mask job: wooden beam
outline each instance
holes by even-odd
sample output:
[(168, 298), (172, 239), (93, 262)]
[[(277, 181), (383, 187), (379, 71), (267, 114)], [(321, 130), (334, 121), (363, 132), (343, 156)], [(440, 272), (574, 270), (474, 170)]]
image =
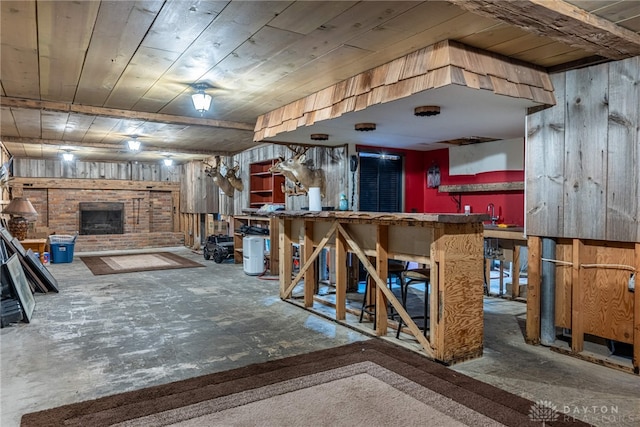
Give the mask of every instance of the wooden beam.
[(9, 182), (9, 186), (13, 188), (46, 189), (74, 189), (97, 190), (130, 190), (179, 192), (180, 188), (180, 182), (146, 181), (117, 180), (99, 179), (83, 179), (51, 178), (36, 178), (14, 177)]
[(60, 102), (46, 101), (0, 96), (0, 105), (6, 107), (32, 109), (74, 113), (98, 116), (142, 120), (158, 123), (201, 126), (240, 130), (253, 131), (255, 124), (210, 119), (171, 115), (165, 114), (134, 111), (82, 105)]
[(564, 1), (535, 0), (519, 1), (487, 0), (447, 0), (461, 8), (482, 16), (493, 18), (545, 37), (551, 38), (574, 47), (586, 50), (610, 59), (618, 60), (640, 55), (640, 35), (603, 18), (597, 16)]
[(536, 236), (530, 236), (528, 239), (528, 269), (527, 292), (526, 329), (526, 342), (530, 344), (539, 344), (540, 340), (540, 298), (541, 276), (541, 238)]
[[(2, 141), (5, 142), (27, 144), (34, 144), (56, 146), (78, 146), (104, 149), (123, 150), (123, 144), (95, 143), (80, 141), (56, 140), (38, 138), (2, 136)], [(231, 153), (224, 151), (198, 150), (179, 148), (179, 153), (210, 156), (230, 156)], [(168, 150), (168, 147), (160, 147), (144, 143), (144, 151), (153, 153), (154, 152), (160, 153), (164, 155)]]

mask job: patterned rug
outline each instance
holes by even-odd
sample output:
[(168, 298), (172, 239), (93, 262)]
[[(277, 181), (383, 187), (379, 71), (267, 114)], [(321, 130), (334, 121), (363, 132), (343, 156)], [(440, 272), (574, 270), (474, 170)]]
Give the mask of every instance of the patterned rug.
[(134, 254), (109, 256), (81, 256), (80, 259), (84, 262), (94, 275), (103, 275), (147, 271), (173, 269), (199, 267), (204, 267), (203, 265), (170, 252), (159, 252), (155, 253)]
[(158, 426), (162, 425), (183, 426), (406, 426), (583, 426), (587, 425), (542, 406), (451, 370), (418, 354), (376, 339), (340, 347), (253, 365), (185, 380), (28, 414), (22, 417), (22, 426)]

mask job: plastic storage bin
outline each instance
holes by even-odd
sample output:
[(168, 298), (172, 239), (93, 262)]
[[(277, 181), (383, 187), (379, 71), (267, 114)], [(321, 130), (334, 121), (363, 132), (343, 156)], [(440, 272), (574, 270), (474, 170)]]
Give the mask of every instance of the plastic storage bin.
[(49, 235), (50, 247), (51, 263), (71, 263), (73, 259), (75, 240), (75, 236), (65, 235)]

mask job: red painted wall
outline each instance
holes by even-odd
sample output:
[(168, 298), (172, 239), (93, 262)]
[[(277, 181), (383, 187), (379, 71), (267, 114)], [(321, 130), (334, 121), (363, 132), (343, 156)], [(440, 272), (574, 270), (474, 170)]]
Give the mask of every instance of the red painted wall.
[[(426, 171), (433, 162), (439, 164), (441, 175), (441, 185), (492, 183), (520, 181), (524, 181), (524, 171), (500, 171), (483, 173), (475, 175), (449, 175), (449, 162), (448, 149), (422, 152), (425, 172), (423, 179), (424, 185), (424, 199), (423, 212), (434, 213), (459, 213), (451, 193), (440, 193), (437, 188), (426, 188)], [(500, 216), (499, 223), (524, 225), (524, 191), (509, 191), (505, 192), (489, 192), (461, 193), (461, 213), (466, 205), (470, 205), (472, 213), (486, 213), (489, 202), (494, 204), (496, 214)]]
[(404, 155), (405, 180), (404, 184), (405, 192), (405, 212), (441, 213), (462, 213), (465, 205), (471, 206), (471, 213), (486, 213), (489, 202), (494, 204), (496, 214), (500, 216), (499, 223), (524, 225), (524, 191), (492, 192), (462, 193), (460, 212), (458, 210), (452, 194), (439, 192), (437, 188), (427, 188), (427, 170), (434, 163), (438, 164), (441, 175), (441, 185), (511, 182), (524, 180), (524, 171), (504, 171), (490, 172), (473, 175), (449, 176), (449, 160), (448, 149), (443, 149), (426, 152), (394, 149), (381, 149), (377, 147), (357, 147), (358, 151), (384, 152)]

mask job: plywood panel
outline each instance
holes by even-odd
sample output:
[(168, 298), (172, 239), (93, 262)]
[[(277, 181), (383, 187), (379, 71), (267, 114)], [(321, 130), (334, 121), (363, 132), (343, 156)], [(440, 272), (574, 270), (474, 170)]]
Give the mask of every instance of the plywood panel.
[[(437, 329), (444, 334), (444, 348), (437, 349), (440, 359), (445, 361), (478, 356), (482, 354), (483, 342), (483, 237), (480, 226), (474, 234), (473, 229), (479, 224), (467, 224), (463, 225), (447, 224), (444, 228), (445, 234), (440, 236), (436, 233), (435, 245), (438, 253), (438, 280), (439, 284), (438, 295), (439, 303), (443, 305), (442, 315)], [(431, 325), (436, 320), (431, 317)], [(444, 349), (444, 354), (439, 352)]]
[[(572, 272), (571, 265), (559, 263), (556, 263), (556, 270), (555, 305), (555, 326), (570, 329), (571, 327), (572, 288)], [(573, 245), (571, 240), (558, 240), (556, 244), (556, 260), (572, 263), (572, 249)]]
[(525, 165), (526, 184), (525, 199), (526, 227), (527, 234), (551, 237), (564, 237), (564, 221), (565, 129), (565, 84), (564, 73), (551, 76), (557, 101), (555, 106), (527, 116), (526, 120)]
[(566, 76), (566, 99), (567, 105), (565, 143), (565, 184), (564, 236), (603, 240), (606, 238), (606, 221), (605, 212), (607, 185), (607, 168), (608, 82), (607, 64), (568, 72)]
[(628, 289), (628, 282), (632, 271), (622, 268), (623, 265), (634, 269), (635, 258), (634, 244), (605, 245), (601, 242), (586, 242), (585, 247), (585, 253), (592, 256), (587, 255), (581, 260), (583, 269), (585, 273), (585, 280), (582, 284), (584, 315), (583, 320), (584, 332), (590, 334), (626, 343), (633, 343), (633, 294)]
[(611, 63), (608, 68), (609, 94), (607, 165), (606, 228), (606, 240), (624, 241), (640, 232), (638, 218), (640, 206), (638, 201), (640, 197), (640, 143), (639, 133), (640, 125), (640, 56), (628, 60)]

